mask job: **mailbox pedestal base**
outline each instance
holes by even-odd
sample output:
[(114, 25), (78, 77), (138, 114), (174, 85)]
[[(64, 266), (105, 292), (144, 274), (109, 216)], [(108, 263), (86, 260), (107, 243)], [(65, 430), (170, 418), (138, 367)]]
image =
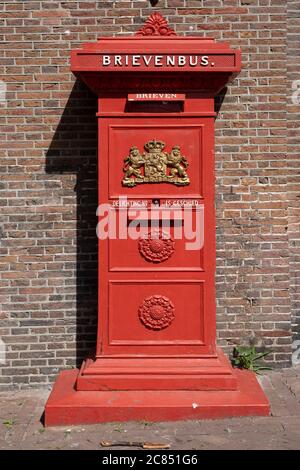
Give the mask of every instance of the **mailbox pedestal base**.
[(217, 348), (217, 354), (209, 356), (198, 357), (122, 357), (106, 356), (84, 362), (79, 373), (76, 383), (76, 389), (80, 391), (127, 390), (237, 390), (237, 379), (228, 359), (221, 350)]
[(238, 389), (233, 391), (207, 391), (169, 390), (157, 391), (153, 390), (139, 391), (75, 391), (75, 385), (79, 370), (61, 371), (48, 400), (45, 409), (45, 426), (88, 424), (104, 422), (139, 420), (156, 421), (166, 421), (186, 419), (212, 419), (243, 416), (269, 416), (269, 403), (258, 383), (254, 373), (248, 371), (234, 370), (233, 372), (237, 379)]

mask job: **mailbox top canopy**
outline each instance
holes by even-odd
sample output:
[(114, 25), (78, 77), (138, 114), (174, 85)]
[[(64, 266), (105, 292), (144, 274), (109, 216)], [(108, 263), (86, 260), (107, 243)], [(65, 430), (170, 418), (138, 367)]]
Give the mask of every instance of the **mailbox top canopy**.
[[(241, 69), (241, 50), (233, 50), (226, 42), (216, 43), (213, 38), (201, 37), (179, 37), (169, 26), (166, 20), (158, 13), (154, 13), (146, 21), (144, 25), (134, 36), (124, 37), (100, 37), (96, 43), (84, 43), (82, 49), (74, 49), (71, 54), (71, 69), (74, 74), (79, 77), (94, 91), (99, 94), (108, 91), (133, 91), (139, 86), (146, 90), (153, 89), (154, 81), (159, 77), (164, 82), (163, 89), (176, 89), (182, 91), (204, 91), (215, 94), (237, 75)], [(171, 78), (172, 84), (168, 87)], [(173, 83), (176, 77), (176, 85)]]

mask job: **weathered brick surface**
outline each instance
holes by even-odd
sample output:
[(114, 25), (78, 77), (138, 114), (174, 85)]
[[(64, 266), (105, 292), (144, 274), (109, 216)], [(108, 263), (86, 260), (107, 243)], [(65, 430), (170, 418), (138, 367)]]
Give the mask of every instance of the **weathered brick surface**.
[(288, 365), (291, 354), (291, 311), (295, 330), (299, 331), (296, 314), (297, 239), (299, 240), (299, 222), (296, 171), (299, 137), (297, 130), (298, 106), (290, 103), (292, 81), (299, 78), (299, 1), (265, 0), (160, 0), (154, 9), (148, 1), (27, 1), (17, 0), (0, 2), (0, 79), (7, 85), (6, 102), (0, 102), (0, 190), (1, 198), (0, 255), (1, 336), (7, 346), (7, 363), (0, 371), (0, 387), (40, 386), (52, 382), (59, 369), (76, 366), (93, 346), (95, 337), (97, 282), (97, 241), (95, 236), (97, 123), (95, 118), (96, 100), (83, 84), (75, 80), (69, 70), (70, 50), (86, 41), (95, 41), (98, 35), (124, 35), (133, 33), (151, 12), (160, 10), (179, 34), (208, 35), (220, 40), (228, 40), (233, 47), (241, 47), (243, 52), (243, 71), (221, 96), (217, 105), (219, 111), (216, 128), (217, 275), (218, 325), (219, 343), (229, 352), (236, 343), (251, 342), (271, 349), (270, 359), (278, 366)]
[(289, 231), (290, 281), (290, 289), (292, 312), (292, 326), (295, 339), (300, 341), (300, 284), (299, 280), (300, 262), (299, 252), (300, 240), (300, 212), (299, 205), (300, 183), (300, 160), (299, 155), (300, 133), (300, 25), (300, 0), (287, 0), (288, 7), (287, 11), (288, 17), (287, 42), (288, 47), (287, 66), (287, 83), (288, 91), (287, 95), (288, 103), (288, 118), (287, 122), (288, 130), (288, 163), (289, 175), (288, 179), (289, 221)]

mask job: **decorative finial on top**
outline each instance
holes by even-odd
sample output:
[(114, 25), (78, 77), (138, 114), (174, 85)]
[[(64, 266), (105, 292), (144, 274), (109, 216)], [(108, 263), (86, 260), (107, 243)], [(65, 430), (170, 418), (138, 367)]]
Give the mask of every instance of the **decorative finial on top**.
[(158, 12), (154, 12), (153, 14), (149, 16), (144, 25), (141, 29), (136, 32), (135, 36), (176, 36), (175, 32), (169, 25), (166, 19)]
[(151, 5), (154, 6), (158, 3), (159, 0), (150, 0)]

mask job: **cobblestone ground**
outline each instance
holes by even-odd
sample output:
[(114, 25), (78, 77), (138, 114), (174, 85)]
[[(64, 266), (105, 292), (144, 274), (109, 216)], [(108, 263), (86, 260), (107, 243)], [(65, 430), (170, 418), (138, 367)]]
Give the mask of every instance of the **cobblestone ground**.
[(113, 423), (83, 426), (46, 428), (42, 426), (40, 420), (49, 390), (31, 390), (0, 393), (0, 449), (47, 449), (52, 450), (93, 449), (101, 449), (99, 441), (147, 441), (169, 443), (173, 450), (260, 449), (274, 450), (279, 449), (300, 449), (300, 367), (267, 373), (259, 379), (271, 402), (271, 417), (223, 419), (225, 420), (167, 422), (157, 423), (141, 422)]

